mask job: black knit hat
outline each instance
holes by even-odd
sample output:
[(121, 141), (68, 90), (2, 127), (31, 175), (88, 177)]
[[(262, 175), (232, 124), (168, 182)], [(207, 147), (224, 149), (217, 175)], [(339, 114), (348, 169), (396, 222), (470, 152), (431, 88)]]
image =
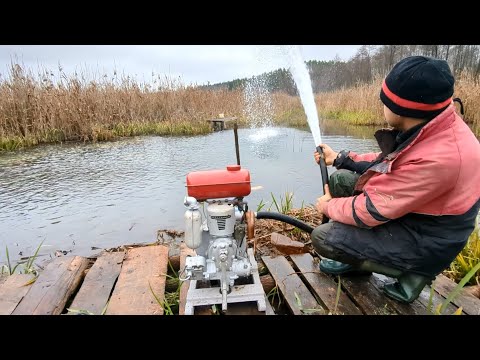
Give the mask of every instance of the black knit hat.
[(412, 56), (403, 59), (396, 64), (384, 80), (380, 94), (381, 101), (395, 114), (402, 116), (431, 120), (443, 111), (452, 101), (452, 97), (454, 90), (454, 78), (446, 61), (422, 56)]

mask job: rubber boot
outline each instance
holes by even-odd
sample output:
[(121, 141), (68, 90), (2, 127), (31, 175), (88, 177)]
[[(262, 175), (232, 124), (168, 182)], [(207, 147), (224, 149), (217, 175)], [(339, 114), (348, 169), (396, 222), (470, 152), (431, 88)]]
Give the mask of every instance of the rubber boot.
[(320, 261), (320, 270), (325, 273), (333, 275), (341, 275), (345, 274), (354, 275), (371, 275), (371, 271), (364, 271), (355, 266), (343, 263), (335, 260), (325, 258)]
[(357, 266), (353, 266), (329, 259), (323, 259), (320, 263), (320, 270), (323, 272), (334, 275), (349, 274), (367, 275), (373, 272), (395, 278), (398, 280), (392, 284), (385, 285), (383, 290), (387, 296), (401, 302), (410, 303), (417, 299), (424, 287), (431, 284), (433, 280), (432, 278), (412, 273), (407, 273), (401, 270), (367, 260), (364, 261)]
[(424, 287), (432, 282), (432, 278), (412, 273), (408, 273), (398, 269), (366, 260), (360, 265), (360, 269), (377, 273), (392, 277), (397, 279), (396, 283), (385, 285), (383, 290), (387, 296), (401, 302), (410, 303), (417, 299)]
[(404, 273), (395, 283), (389, 284), (384, 286), (384, 291), (387, 296), (401, 302), (410, 303), (417, 299), (420, 294), (426, 285), (431, 285), (433, 278), (411, 273)]
[(368, 260), (364, 260), (359, 266), (359, 269), (363, 271), (373, 272), (395, 278), (398, 278), (403, 275), (403, 271), (401, 271), (401, 270), (384, 265)]

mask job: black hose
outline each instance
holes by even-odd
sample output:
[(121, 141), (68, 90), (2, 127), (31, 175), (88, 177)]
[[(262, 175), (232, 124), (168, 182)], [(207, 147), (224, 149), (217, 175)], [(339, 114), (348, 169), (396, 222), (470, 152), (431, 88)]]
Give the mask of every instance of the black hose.
[[(320, 167), (321, 174), (323, 186), (322, 190), (324, 191), (325, 185), (328, 185), (329, 178), (328, 175), (327, 167), (324, 156), (323, 151), (323, 149), (319, 146), (316, 147), (317, 152), (321, 155), (319, 163)], [(323, 224), (329, 221), (328, 217), (324, 214), (323, 213), (322, 220), (322, 224)]]
[(323, 187), (324, 188), (327, 183), (328, 185), (328, 179), (329, 181), (327, 168), (326, 163), (323, 154), (323, 149), (319, 146), (317, 146), (316, 149), (317, 151), (321, 156), (319, 164), (321, 172)]
[(256, 214), (256, 218), (259, 219), (272, 219), (284, 222), (294, 226), (310, 234), (311, 234), (314, 229), (314, 228), (307, 224), (297, 219), (283, 214), (272, 212), (259, 212), (257, 213)]

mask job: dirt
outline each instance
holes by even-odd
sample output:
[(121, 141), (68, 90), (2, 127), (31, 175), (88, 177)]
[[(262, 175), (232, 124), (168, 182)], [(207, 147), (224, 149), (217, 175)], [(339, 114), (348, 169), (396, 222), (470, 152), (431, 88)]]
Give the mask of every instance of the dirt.
[[(256, 260), (260, 260), (261, 256), (270, 256), (283, 255), (270, 243), (271, 234), (276, 232), (286, 236), (295, 241), (298, 241), (304, 244), (308, 252), (315, 255), (309, 234), (291, 225), (276, 220), (268, 219), (261, 219), (255, 221), (255, 238), (249, 241), (249, 245), (254, 247)], [(313, 227), (318, 226), (321, 222), (322, 218), (315, 208), (311, 207), (306, 207), (302, 209), (293, 209), (287, 212), (286, 215), (299, 219)]]

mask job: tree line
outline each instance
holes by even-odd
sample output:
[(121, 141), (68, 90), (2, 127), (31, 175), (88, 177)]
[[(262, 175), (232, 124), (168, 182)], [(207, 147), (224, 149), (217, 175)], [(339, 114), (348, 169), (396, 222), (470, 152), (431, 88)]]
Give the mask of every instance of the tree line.
[[(362, 45), (353, 57), (346, 62), (337, 57), (331, 61), (321, 61), (311, 60), (306, 62), (312, 82), (312, 88), (315, 93), (332, 91), (343, 88), (347, 88), (359, 83), (368, 83), (378, 76), (384, 77), (398, 61), (408, 56), (419, 55), (443, 59), (447, 61), (456, 76), (461, 72), (466, 71), (472, 74), (477, 81), (480, 76), (480, 45), (383, 45), (379, 46), (371, 45)], [(265, 85), (270, 92), (284, 92), (290, 95), (297, 95), (296, 87), (289, 71), (282, 68), (251, 78), (236, 79), (231, 81), (210, 85), (202, 86), (203, 88), (236, 90), (243, 89), (248, 81), (257, 78)]]

